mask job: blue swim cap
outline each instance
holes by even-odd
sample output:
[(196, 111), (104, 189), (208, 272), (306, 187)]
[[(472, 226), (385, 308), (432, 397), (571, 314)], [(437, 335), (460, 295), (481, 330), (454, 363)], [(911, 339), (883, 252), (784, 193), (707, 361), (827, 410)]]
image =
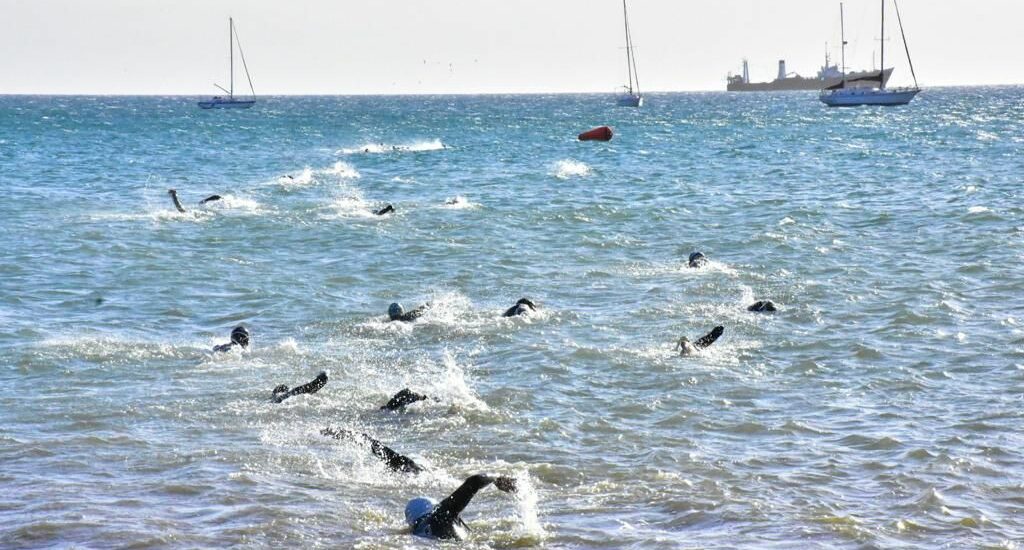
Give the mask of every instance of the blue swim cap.
[(398, 303), (391, 303), (388, 309), (388, 313), (389, 317), (396, 317), (402, 315), (404, 312), (404, 308)]
[(419, 519), (432, 512), (436, 505), (432, 499), (422, 497), (409, 500), (405, 509), (405, 515), (407, 523), (412, 527)]

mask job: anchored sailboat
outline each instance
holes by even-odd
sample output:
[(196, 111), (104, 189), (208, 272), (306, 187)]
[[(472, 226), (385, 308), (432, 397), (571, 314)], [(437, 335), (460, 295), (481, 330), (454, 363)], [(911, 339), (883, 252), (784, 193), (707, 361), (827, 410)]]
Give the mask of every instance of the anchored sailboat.
[[(906, 40), (897, 3), (893, 0), (908, 61), (914, 81), (914, 88), (886, 88), (885, 75), (885, 8), (886, 0), (881, 0), (882, 25), (881, 62), (882, 72), (850, 79), (846, 74), (845, 59), (845, 25), (843, 19), (843, 4), (840, 3), (843, 53), (843, 78), (839, 83), (821, 90), (819, 100), (831, 107), (871, 105), (891, 106), (906, 105), (920, 92)], [(861, 83), (877, 81), (877, 87), (864, 87)]]
[(625, 31), (628, 80), (628, 85), (624, 87), (625, 93), (618, 98), (618, 106), (641, 107), (643, 104), (643, 98), (640, 89), (633, 48), (626, 4), (626, 0), (623, 0), (623, 7)]
[[(229, 50), (230, 54), (229, 83), (229, 88), (225, 89), (219, 85), (213, 84), (218, 88), (227, 93), (227, 97), (219, 96), (215, 96), (208, 100), (203, 100), (198, 102), (199, 107), (203, 109), (222, 108), (251, 108), (255, 103), (255, 94), (251, 78), (248, 71), (243, 52), (234, 27), (232, 18), (229, 18)], [(234, 58), (233, 54), (237, 40), (240, 55), (252, 95), (250, 99), (239, 99), (234, 96)]]

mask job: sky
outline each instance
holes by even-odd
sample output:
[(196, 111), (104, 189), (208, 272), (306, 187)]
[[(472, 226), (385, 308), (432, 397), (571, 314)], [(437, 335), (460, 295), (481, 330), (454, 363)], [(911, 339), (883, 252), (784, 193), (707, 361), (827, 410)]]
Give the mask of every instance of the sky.
[[(610, 92), (626, 82), (622, 5), (620, 0), (309, 0), (0, 0), (0, 94), (215, 94), (214, 82), (228, 85), (227, 18), (233, 15), (257, 94), (367, 94)], [(630, 19), (642, 91), (723, 90), (728, 72), (738, 73), (746, 57), (754, 82), (774, 79), (779, 59), (786, 59), (788, 71), (812, 76), (823, 63), (827, 42), (835, 61), (839, 60), (839, 1), (828, 0), (629, 0)], [(1020, 28), (1024, 15), (1023, 0), (900, 0), (900, 7), (915, 68), (922, 86), (1024, 84), (1024, 59)], [(869, 69), (880, 44), (880, 0), (845, 0), (849, 68)], [(892, 84), (911, 83), (899, 31), (889, 1), (886, 56), (896, 68)]]

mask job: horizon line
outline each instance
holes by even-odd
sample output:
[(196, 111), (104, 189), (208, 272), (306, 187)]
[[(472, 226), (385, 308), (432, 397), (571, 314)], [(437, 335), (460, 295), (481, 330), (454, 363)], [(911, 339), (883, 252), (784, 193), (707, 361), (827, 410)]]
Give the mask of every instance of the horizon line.
[[(436, 96), (526, 96), (549, 95), (615, 95), (621, 93), (616, 91), (481, 91), (477, 92), (372, 92), (340, 93), (277, 93), (235, 96), (240, 98), (249, 97), (263, 98), (284, 97), (376, 97), (399, 96), (419, 97)], [(192, 93), (108, 92), (0, 92), (0, 97), (52, 97), (56, 96), (71, 97), (171, 97), (194, 98), (210, 97), (214, 94)], [(641, 94), (677, 94), (728, 93), (742, 95), (752, 95), (778, 93), (799, 93), (812, 92), (816, 90), (783, 90), (748, 92), (731, 92), (724, 89), (691, 89), (687, 90), (652, 90)], [(1024, 82), (1017, 83), (985, 84), (958, 84), (934, 86), (920, 85), (921, 90), (964, 88), (1004, 88), (1024, 86)]]

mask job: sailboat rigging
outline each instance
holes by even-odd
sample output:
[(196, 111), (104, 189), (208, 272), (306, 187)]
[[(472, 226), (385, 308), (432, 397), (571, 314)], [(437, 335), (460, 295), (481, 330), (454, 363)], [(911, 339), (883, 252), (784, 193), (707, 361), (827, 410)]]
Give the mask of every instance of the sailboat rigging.
[[(245, 59), (244, 54), (233, 23), (233, 18), (229, 18), (229, 88), (226, 89), (215, 83), (216, 87), (227, 93), (227, 97), (215, 96), (208, 100), (203, 100), (198, 102), (199, 107), (203, 109), (224, 108), (251, 108), (255, 103), (255, 92)], [(240, 99), (235, 97), (234, 92), (234, 50), (237, 41), (241, 60), (250, 88), (252, 96), (248, 99)]]
[(643, 105), (643, 95), (641, 94), (632, 40), (627, 11), (626, 0), (623, 0), (623, 7), (626, 47), (627, 72), (628, 76), (628, 85), (624, 87), (625, 93), (619, 97), (618, 102), (619, 106), (640, 107)]
[[(843, 52), (843, 78), (840, 83), (823, 89), (819, 97), (820, 101), (831, 107), (870, 105), (895, 106), (908, 104), (920, 91), (914, 70), (898, 6), (897, 0), (893, 0), (908, 61), (914, 81), (914, 88), (886, 88), (885, 76), (885, 10), (886, 0), (881, 0), (881, 72), (849, 79), (846, 74), (845, 61), (845, 24), (843, 16), (843, 4), (840, 3)], [(866, 87), (861, 83), (877, 82), (877, 86)]]

